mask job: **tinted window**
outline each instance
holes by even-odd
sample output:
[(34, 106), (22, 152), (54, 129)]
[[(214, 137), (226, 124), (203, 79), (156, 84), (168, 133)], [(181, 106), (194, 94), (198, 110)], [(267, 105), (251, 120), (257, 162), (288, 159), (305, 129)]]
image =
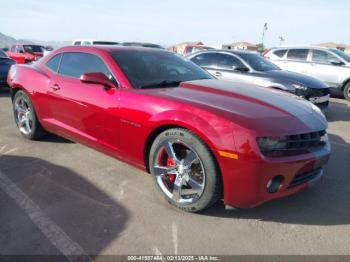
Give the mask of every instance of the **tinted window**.
[(33, 45), (24, 45), (25, 52), (33, 53), (34, 52), (43, 52), (43, 48), (41, 46)]
[(7, 57), (5, 53), (1, 50), (0, 51), (0, 57)]
[(278, 50), (273, 52), (275, 56), (276, 55), (278, 57), (283, 58), (287, 51), (288, 50)]
[(173, 53), (162, 51), (146, 51), (125, 50), (117, 52), (112, 52), (111, 55), (135, 88), (140, 88), (154, 84), (164, 82), (178, 82), (202, 79), (211, 79), (213, 78), (205, 71), (187, 59)]
[(216, 64), (218, 68), (224, 69), (228, 69), (232, 70), (233, 68), (234, 67), (241, 68), (246, 66), (237, 58), (233, 56), (225, 54), (220, 54), (219, 52), (216, 56)]
[(349, 62), (350, 62), (350, 55), (347, 54), (340, 50), (336, 49), (329, 49), (330, 51), (336, 54), (346, 61)]
[(59, 54), (57, 55), (52, 58), (46, 63), (46, 67), (55, 72), (58, 72), (59, 67), (62, 55), (63, 54)]
[(59, 74), (66, 76), (77, 78), (80, 78), (81, 75), (85, 73), (98, 73), (96, 72), (104, 73), (108, 77), (112, 77), (108, 69), (102, 60), (96, 56), (91, 54), (83, 53), (64, 53), (62, 58), (61, 63), (59, 70)]
[(307, 49), (290, 49), (287, 56), (288, 59), (297, 60), (306, 61), (308, 56), (309, 50)]
[(251, 53), (238, 53), (240, 54), (236, 54), (241, 57), (245, 62), (251, 66), (254, 70), (263, 72), (268, 71), (275, 70), (279, 70), (279, 68), (275, 65), (262, 57), (259, 55)]
[(24, 49), (20, 46), (19, 45), (16, 49), (16, 51), (17, 53), (24, 52)]
[(202, 67), (213, 67), (215, 63), (216, 55), (215, 53), (206, 53), (208, 54), (204, 54), (198, 55), (192, 58), (191, 60), (198, 65)]
[(81, 45), (81, 41), (78, 41), (74, 42), (74, 45), (78, 45), (76, 46)]
[(318, 63), (325, 63), (330, 64), (331, 61), (341, 62), (340, 61), (338, 58), (331, 54), (325, 51), (319, 50), (313, 50), (313, 52), (312, 61)]

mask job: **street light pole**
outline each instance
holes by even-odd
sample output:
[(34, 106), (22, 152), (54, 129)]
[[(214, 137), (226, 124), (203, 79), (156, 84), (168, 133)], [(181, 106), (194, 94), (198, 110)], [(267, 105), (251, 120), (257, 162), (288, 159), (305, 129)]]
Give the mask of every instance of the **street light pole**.
[(264, 25), (262, 36), (262, 43), (261, 41), (262, 45), (262, 48), (264, 48), (264, 42), (265, 34), (268, 29), (268, 25), (266, 22)]

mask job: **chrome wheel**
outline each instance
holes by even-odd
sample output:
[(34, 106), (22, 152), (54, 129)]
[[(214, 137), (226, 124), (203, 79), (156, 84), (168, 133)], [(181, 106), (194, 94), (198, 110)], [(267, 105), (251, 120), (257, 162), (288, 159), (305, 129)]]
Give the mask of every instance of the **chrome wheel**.
[(190, 204), (194, 203), (202, 196), (205, 186), (205, 172), (203, 164), (197, 153), (189, 146), (178, 140), (169, 141), (169, 140), (162, 143), (156, 156), (156, 162), (153, 167), (154, 174), (157, 182), (164, 194), (175, 202), (181, 204)]
[(15, 109), (16, 122), (21, 133), (28, 135), (32, 132), (33, 122), (33, 117), (31, 109), (27, 102), (22, 98), (24, 97), (18, 97), (15, 101), (14, 103)]

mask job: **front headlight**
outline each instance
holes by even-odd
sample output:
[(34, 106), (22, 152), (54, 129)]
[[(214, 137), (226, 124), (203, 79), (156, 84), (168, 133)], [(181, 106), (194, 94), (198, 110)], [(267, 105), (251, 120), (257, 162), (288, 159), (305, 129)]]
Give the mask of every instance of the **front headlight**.
[(267, 152), (277, 150), (285, 149), (287, 146), (287, 137), (283, 136), (279, 137), (265, 137), (257, 138), (257, 142), (262, 152)]
[(296, 83), (291, 85), (293, 86), (293, 87), (298, 90), (306, 91), (308, 88), (305, 86), (301, 84)]

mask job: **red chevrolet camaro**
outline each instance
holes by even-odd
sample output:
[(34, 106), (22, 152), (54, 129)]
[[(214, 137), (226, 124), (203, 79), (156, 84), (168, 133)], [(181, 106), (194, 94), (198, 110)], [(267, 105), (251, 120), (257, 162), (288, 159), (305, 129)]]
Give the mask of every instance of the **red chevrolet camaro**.
[(289, 94), (265, 88), (219, 81), (188, 60), (167, 51), (143, 48), (95, 46), (91, 47), (66, 47), (57, 50), (33, 65), (18, 65), (11, 68), (7, 80), (11, 88), (15, 120), (21, 134), (27, 139), (38, 139), (48, 131), (83, 144), (144, 169), (153, 175), (156, 185), (167, 200), (178, 208), (191, 212), (203, 210), (222, 198), (226, 205), (238, 208), (254, 207), (266, 201), (295, 193), (305, 188), (323, 175), (322, 167), (327, 163), (330, 153), (330, 147), (326, 131), (327, 121), (319, 109), (307, 101)]

